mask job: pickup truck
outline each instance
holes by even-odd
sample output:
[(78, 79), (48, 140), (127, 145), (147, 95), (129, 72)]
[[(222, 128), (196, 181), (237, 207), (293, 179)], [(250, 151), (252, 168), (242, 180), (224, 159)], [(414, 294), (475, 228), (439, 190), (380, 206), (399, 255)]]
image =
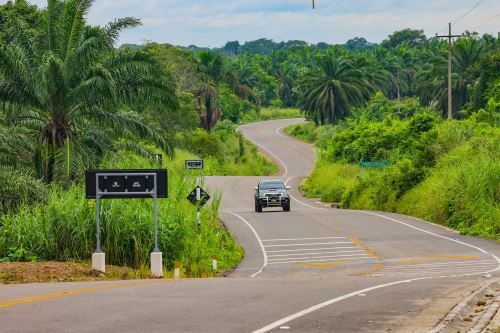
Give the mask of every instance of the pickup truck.
[(272, 207), (282, 207), (285, 212), (290, 212), (290, 195), (288, 192), (291, 186), (286, 186), (282, 180), (263, 180), (259, 182), (258, 186), (254, 188), (255, 190), (255, 211), (261, 213), (263, 208)]

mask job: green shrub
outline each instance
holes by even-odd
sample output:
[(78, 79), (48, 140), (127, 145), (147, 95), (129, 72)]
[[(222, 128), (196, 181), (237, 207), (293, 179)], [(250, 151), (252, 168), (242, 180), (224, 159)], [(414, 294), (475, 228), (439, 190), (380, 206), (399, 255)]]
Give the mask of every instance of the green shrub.
[(295, 118), (299, 118), (303, 117), (303, 115), (299, 109), (293, 108), (281, 108), (278, 106), (271, 108), (263, 108), (260, 112), (260, 120), (264, 121), (265, 120), (282, 119)]
[(319, 160), (310, 176), (306, 180), (301, 187), (307, 197), (317, 198), (321, 198), (322, 201), (331, 202), (341, 202), (344, 191), (354, 185), (357, 180), (357, 178), (361, 173), (359, 166), (344, 164), (331, 164), (321, 160)]
[(49, 191), (46, 185), (41, 181), (35, 178), (27, 172), (10, 167), (4, 166), (0, 166), (0, 213), (10, 211), (15, 211), (23, 204), (33, 204), (37, 202), (43, 202), (47, 196)]
[[(17, 214), (7, 214), (2, 217), (3, 226), (0, 230), (0, 258), (7, 257), (16, 250), (23, 249), (26, 257), (35, 256), (42, 260), (88, 260), (95, 247), (95, 201), (85, 199), (83, 184), (74, 184), (66, 191), (55, 186), (45, 205), (41, 204), (32, 207), (22, 206)], [(202, 209), (202, 225), (199, 231), (196, 221), (196, 208), (185, 199), (195, 185), (193, 178), (185, 179), (184, 174), (184, 161), (189, 155), (179, 150), (174, 159), (164, 161), (169, 171), (169, 199), (159, 199), (158, 206), (159, 247), (165, 254), (165, 264), (171, 269), (174, 259), (182, 262), (190, 276), (205, 276), (211, 272), (211, 255), (216, 254), (219, 259), (219, 269), (223, 270), (235, 266), (242, 257), (242, 251), (233, 241), (227, 231), (220, 224), (217, 217), (220, 194), (211, 193), (215, 200), (209, 205)], [(138, 267), (149, 263), (150, 253), (153, 249), (153, 201), (146, 199), (126, 199), (124, 200), (102, 200), (101, 216), (102, 247), (106, 254), (108, 264), (123, 265)], [(115, 168), (149, 168), (154, 166), (152, 161), (130, 154), (124, 154), (119, 161), (109, 160), (107, 166)], [(188, 268), (193, 265), (199, 267), (194, 272)]]
[[(463, 233), (484, 237), (500, 239), (500, 129), (491, 126), (493, 118), (485, 110), (464, 121), (440, 121), (430, 112), (418, 112), (410, 118), (401, 120), (386, 116), (379, 122), (355, 121), (333, 127), (316, 127), (312, 124), (297, 124), (286, 129), (287, 133), (306, 140), (315, 142), (320, 151), (320, 158), (312, 174), (301, 187), (309, 197), (318, 197), (325, 201), (341, 202), (344, 208), (380, 210), (403, 213), (454, 228)], [(365, 177), (359, 177), (360, 171), (354, 162), (386, 160), (391, 164), (384, 168), (365, 168)]]
[(464, 233), (485, 237), (500, 239), (500, 130), (493, 128), (479, 130), (478, 134), (464, 145), (455, 149), (440, 160), (428, 178), (406, 194), (397, 207), (400, 212), (418, 217), (455, 228)]

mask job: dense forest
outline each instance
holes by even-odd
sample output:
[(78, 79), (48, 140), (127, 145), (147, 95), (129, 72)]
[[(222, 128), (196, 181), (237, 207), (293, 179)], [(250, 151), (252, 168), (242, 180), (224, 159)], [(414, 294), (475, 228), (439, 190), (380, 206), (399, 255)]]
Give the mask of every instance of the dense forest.
[[(139, 26), (140, 20), (133, 18), (117, 19), (104, 26), (90, 26), (85, 19), (93, 1), (49, 0), (46, 8), (40, 9), (23, 0), (0, 5), (0, 257), (4, 260), (55, 259), (87, 259), (93, 248), (93, 208), (83, 197), (82, 177), (85, 170), (98, 167), (154, 167), (153, 154), (159, 152), (169, 156), (168, 164), (172, 177), (172, 199), (165, 203), (167, 213), (160, 217), (162, 236), (160, 246), (169, 249), (168, 268), (181, 259), (189, 276), (205, 275), (214, 251), (221, 259), (221, 269), (234, 266), (243, 254), (217, 221), (217, 201), (203, 211), (205, 237), (196, 238), (195, 209), (183, 201), (189, 184), (182, 172), (182, 158), (197, 156), (208, 160), (207, 174), (269, 175), (278, 170), (234, 130), (237, 124), (271, 118), (306, 116), (310, 123), (293, 129), (292, 134), (312, 137), (323, 154), (320, 163), (357, 163), (363, 160), (391, 159), (406, 163), (397, 170), (402, 176), (396, 179), (381, 179), (399, 184), (392, 200), (397, 200), (411, 190), (400, 184), (416, 186), (428, 178), (444, 153), (470, 142), (476, 127), (494, 148), (498, 138), (500, 91), (500, 37), (467, 32), (453, 44), (453, 118), (462, 120), (464, 125), (445, 125), (457, 138), (448, 145), (438, 133), (447, 111), (447, 42), (425, 36), (422, 30), (406, 29), (394, 32), (378, 45), (358, 36), (341, 45), (312, 44), (302, 41), (276, 42), (264, 39), (243, 43), (232, 41), (220, 48), (179, 47), (151, 42), (141, 45), (117, 45), (121, 31)], [(137, 207), (115, 201), (104, 206), (104, 249), (117, 242), (125, 244), (123, 252), (110, 254), (110, 262), (138, 267), (147, 261), (151, 237), (149, 221)], [(498, 217), (499, 186), (494, 184), (485, 191), (488, 219)], [(348, 192), (343, 184), (335, 200), (344, 200), (347, 207), (364, 208), (363, 203), (354, 204), (354, 188)], [(395, 127), (397, 134), (387, 129), (387, 141), (376, 141), (384, 127)], [(498, 161), (498, 148), (483, 152), (493, 161)], [(405, 158), (421, 150), (430, 155), (417, 160)], [(111, 213), (124, 229), (118, 229), (108, 222)], [(393, 206), (380, 204), (369, 208), (396, 210)], [(477, 234), (496, 237), (496, 230)], [(492, 128), (480, 128), (476, 121)], [(449, 216), (436, 222), (447, 223)]]

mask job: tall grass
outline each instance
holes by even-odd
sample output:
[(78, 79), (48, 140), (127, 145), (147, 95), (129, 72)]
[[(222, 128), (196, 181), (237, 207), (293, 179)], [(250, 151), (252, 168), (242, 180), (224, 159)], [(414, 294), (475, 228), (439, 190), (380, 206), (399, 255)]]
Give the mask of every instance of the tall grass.
[(357, 165), (341, 164), (332, 164), (320, 159), (317, 163), (312, 173), (300, 187), (307, 197), (318, 198), (326, 202), (341, 202), (344, 192), (349, 188), (353, 187), (361, 173), (361, 169)]
[(296, 118), (300, 118), (305, 116), (303, 114), (299, 109), (295, 108), (262, 108), (260, 112), (260, 120), (270, 120), (279, 119)]
[[(189, 154), (178, 152), (175, 158), (166, 161), (166, 166), (169, 170), (169, 199), (159, 199), (158, 227), (159, 231), (159, 246), (163, 253), (166, 267), (173, 268), (173, 261), (181, 261), (187, 276), (204, 276), (212, 274), (211, 261), (212, 254), (219, 258), (219, 271), (236, 266), (242, 256), (242, 249), (235, 245), (227, 230), (220, 225), (218, 218), (218, 207), (220, 195), (214, 194), (215, 200), (202, 209), (202, 223), (199, 229), (196, 222), (196, 208), (185, 199), (195, 185), (195, 180), (184, 176), (184, 161)], [(73, 184), (67, 191), (54, 187), (45, 205), (22, 206), (17, 214), (7, 214), (2, 217), (3, 226), (0, 230), (0, 258), (6, 257), (13, 251), (22, 249), (30, 256), (35, 256), (43, 260), (89, 259), (95, 247), (95, 200), (85, 200), (83, 184)], [(135, 267), (148, 265), (150, 253), (153, 249), (153, 201), (146, 199), (124, 199), (122, 200), (103, 200), (101, 214), (102, 247), (106, 254), (107, 263)], [(146, 168), (155, 167), (154, 162), (126, 153), (118, 160), (108, 160), (105, 167), (122, 168)]]
[(214, 132), (210, 133), (201, 130), (193, 132), (187, 137), (178, 137), (179, 145), (185, 149), (204, 158), (206, 167), (204, 171), (205, 175), (222, 176), (264, 176), (271, 175), (277, 172), (278, 168), (275, 164), (259, 153), (258, 149), (247, 140), (240, 133), (236, 133), (236, 126), (229, 121), (225, 120), (218, 123)]

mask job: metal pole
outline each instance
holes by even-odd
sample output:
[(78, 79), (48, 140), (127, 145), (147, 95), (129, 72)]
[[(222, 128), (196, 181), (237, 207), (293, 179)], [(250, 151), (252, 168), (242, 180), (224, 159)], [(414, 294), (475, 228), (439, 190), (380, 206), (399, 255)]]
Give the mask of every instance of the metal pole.
[(154, 231), (155, 245), (154, 252), (160, 252), (159, 248), (158, 247), (158, 228), (157, 217), (158, 213), (157, 200), (157, 178), (155, 173), (154, 178)]
[(452, 71), (452, 56), (451, 54), (452, 52), (451, 23), (449, 23), (449, 36), (450, 36), (448, 40), (448, 120), (449, 120), (453, 119), (452, 110), (452, 77), (451, 79)]
[(100, 204), (99, 183), (99, 179), (96, 173), (96, 253), (100, 253), (102, 252), (101, 248), (100, 239)]
[[(198, 205), (197, 210), (197, 222), (198, 226), (201, 226), (201, 215), (200, 208)], [(201, 199), (201, 190), (198, 186), (196, 189), (196, 196), (198, 203)]]

